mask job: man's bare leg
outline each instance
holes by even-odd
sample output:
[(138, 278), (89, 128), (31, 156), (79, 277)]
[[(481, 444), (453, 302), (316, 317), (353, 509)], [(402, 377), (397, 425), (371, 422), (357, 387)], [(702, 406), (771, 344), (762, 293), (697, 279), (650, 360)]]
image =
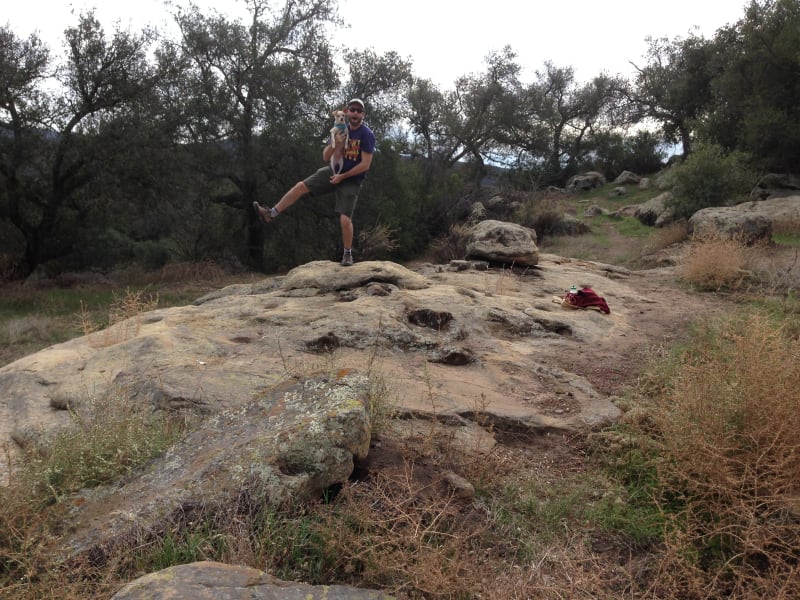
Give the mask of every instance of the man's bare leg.
[(349, 266), (353, 265), (352, 249), (353, 233), (353, 224), (351, 218), (345, 214), (340, 214), (340, 224), (342, 232), (342, 237), (344, 248), (343, 257), (341, 263), (344, 266)]
[(296, 184), (288, 191), (286, 193), (275, 206), (275, 209), (280, 213), (284, 212), (284, 210), (292, 205), (303, 196), (309, 193), (309, 189), (303, 181)]
[(345, 214), (340, 214), (340, 223), (342, 234), (343, 245), (345, 249), (352, 249), (354, 230), (353, 224), (351, 218)]
[[(288, 190), (274, 207), (274, 210), (279, 214), (292, 205), (303, 196), (309, 193), (309, 189), (302, 180)], [(272, 209), (268, 209), (259, 205), (258, 203), (254, 203), (254, 206), (263, 220), (268, 223), (277, 215), (273, 215)]]

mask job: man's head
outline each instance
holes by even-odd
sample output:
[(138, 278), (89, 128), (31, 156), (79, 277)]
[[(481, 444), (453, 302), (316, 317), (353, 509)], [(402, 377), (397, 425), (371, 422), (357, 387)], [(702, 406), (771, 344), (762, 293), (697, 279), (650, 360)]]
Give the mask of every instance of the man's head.
[(365, 104), (360, 98), (352, 98), (347, 104), (347, 110), (348, 118), (351, 124), (352, 125), (356, 126), (360, 125), (363, 120), (365, 111)]

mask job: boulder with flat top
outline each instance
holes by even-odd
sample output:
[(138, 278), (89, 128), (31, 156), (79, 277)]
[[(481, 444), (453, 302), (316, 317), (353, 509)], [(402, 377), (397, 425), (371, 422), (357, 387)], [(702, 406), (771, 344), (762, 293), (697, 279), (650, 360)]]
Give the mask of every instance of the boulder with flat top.
[(471, 228), (467, 245), (467, 259), (485, 260), (494, 263), (523, 266), (535, 266), (539, 259), (539, 252), (536, 243), (536, 232), (529, 228), (512, 223), (492, 220), (484, 220)]

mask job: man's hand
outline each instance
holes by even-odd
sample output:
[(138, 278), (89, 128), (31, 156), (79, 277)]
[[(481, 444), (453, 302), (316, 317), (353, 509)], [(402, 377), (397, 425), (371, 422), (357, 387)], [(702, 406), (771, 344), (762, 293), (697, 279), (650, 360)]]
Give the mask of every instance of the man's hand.
[(336, 185), (340, 183), (346, 179), (347, 177), (343, 174), (334, 174), (330, 179), (330, 183), (334, 185)]

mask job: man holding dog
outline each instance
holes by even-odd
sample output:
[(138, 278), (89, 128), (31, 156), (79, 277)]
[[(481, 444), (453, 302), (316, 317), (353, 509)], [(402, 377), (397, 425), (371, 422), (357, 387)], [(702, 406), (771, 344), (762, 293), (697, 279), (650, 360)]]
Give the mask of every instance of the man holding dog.
[[(317, 196), (334, 191), (336, 200), (335, 210), (339, 215), (344, 252), (341, 264), (345, 266), (353, 265), (352, 248), (354, 232), (352, 217), (357, 201), (359, 193), (371, 164), (376, 142), (373, 131), (364, 123), (365, 105), (361, 99), (355, 98), (347, 102), (347, 115), (348, 129), (347, 134), (336, 133), (336, 146), (341, 146), (347, 139), (347, 144), (344, 150), (344, 165), (340, 173), (335, 174), (329, 165), (319, 169), (315, 173), (294, 185), (273, 208), (268, 209), (255, 202), (254, 207), (262, 219), (268, 223), (306, 194)], [(330, 141), (323, 150), (322, 158), (328, 164), (336, 148)]]

